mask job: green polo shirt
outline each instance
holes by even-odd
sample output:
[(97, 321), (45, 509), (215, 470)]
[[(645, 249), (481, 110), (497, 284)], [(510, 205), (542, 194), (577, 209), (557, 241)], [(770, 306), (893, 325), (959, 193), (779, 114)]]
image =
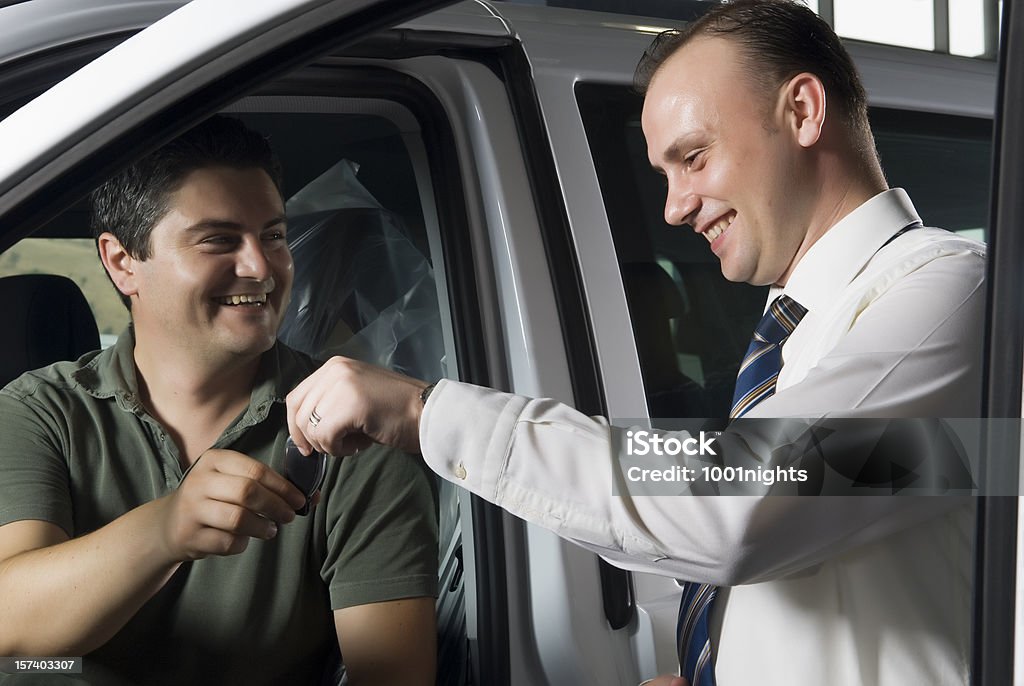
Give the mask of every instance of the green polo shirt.
[[(69, 683), (180, 684), (184, 683), (293, 684), (317, 683), (336, 638), (332, 609), (408, 597), (437, 596), (437, 502), (433, 479), (419, 458), (377, 446), (348, 459), (330, 459), (321, 502), (310, 515), (283, 526), (273, 541), (251, 540), (245, 553), (182, 564), (170, 580), (111, 641), (84, 658), (84, 673)], [(133, 354), (134, 339), (129, 330), (109, 349), (22, 375), (0, 391), (0, 525), (27, 519), (53, 521), (74, 538), (99, 528), (134, 508), (173, 491), (185, 477), (174, 441), (140, 403)], [(283, 473), (287, 433), (285, 395), (319, 365), (314, 360), (279, 343), (264, 355), (248, 407), (222, 434), (213, 447), (239, 451)], [(59, 623), (59, 616), (39, 620)]]

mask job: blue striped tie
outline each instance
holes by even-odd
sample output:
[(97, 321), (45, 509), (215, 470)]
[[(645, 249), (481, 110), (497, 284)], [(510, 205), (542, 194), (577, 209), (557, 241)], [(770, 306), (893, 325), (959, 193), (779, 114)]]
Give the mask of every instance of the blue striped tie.
[[(758, 403), (774, 394), (778, 375), (782, 365), (781, 347), (808, 311), (789, 296), (783, 295), (773, 301), (757, 326), (738, 374), (730, 418), (741, 417)], [(680, 674), (688, 679), (691, 686), (714, 686), (715, 681), (708, 622), (711, 606), (717, 594), (717, 588), (710, 584), (687, 582), (680, 605), (677, 626), (677, 645), (680, 663)]]
[(714, 675), (708, 625), (708, 618), (711, 605), (717, 594), (717, 586), (693, 582), (689, 582), (685, 585), (677, 622), (677, 642), (680, 664), (680, 674), (688, 679), (691, 686), (714, 686)]
[(755, 329), (754, 334), (738, 373), (730, 418), (740, 418), (758, 403), (774, 394), (778, 375), (782, 365), (782, 346), (807, 312), (805, 308), (788, 296), (782, 295), (773, 301)]

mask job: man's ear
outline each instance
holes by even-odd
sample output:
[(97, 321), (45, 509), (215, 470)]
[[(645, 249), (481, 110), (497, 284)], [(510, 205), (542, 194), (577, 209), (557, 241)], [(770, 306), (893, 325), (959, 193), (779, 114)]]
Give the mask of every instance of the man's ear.
[(818, 77), (810, 73), (801, 73), (789, 80), (782, 90), (782, 95), (786, 126), (792, 133), (798, 144), (805, 148), (813, 146), (821, 137), (826, 115), (827, 100), (824, 85)]
[(103, 232), (98, 239), (98, 251), (104, 267), (108, 273), (112, 282), (123, 295), (130, 297), (138, 292), (135, 273), (137, 260), (129, 254), (115, 235), (109, 232)]

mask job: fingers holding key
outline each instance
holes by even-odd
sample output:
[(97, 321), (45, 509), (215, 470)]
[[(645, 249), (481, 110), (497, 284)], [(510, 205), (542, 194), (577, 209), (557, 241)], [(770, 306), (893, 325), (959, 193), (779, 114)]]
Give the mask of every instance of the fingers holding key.
[(418, 431), (422, 404), (419, 398), (427, 383), (385, 369), (346, 358), (335, 356), (293, 390), (287, 397), (289, 431), (292, 438), (303, 452), (314, 450), (338, 456), (350, 454), (375, 442), (397, 447), (408, 452), (419, 452)]
[(171, 559), (178, 561), (199, 559), (211, 555), (231, 555), (243, 551), (251, 538), (269, 539), (275, 537), (279, 526), (295, 519), (295, 511), (304, 505), (306, 499), (299, 489), (266, 465), (238, 452), (212, 449), (203, 454), (176, 490), (160, 500), (163, 513), (162, 535), (165, 549)]

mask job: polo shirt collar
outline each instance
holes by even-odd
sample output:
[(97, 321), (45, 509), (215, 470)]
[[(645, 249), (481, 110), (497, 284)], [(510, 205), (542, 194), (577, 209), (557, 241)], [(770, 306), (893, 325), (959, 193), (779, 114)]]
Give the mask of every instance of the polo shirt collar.
[(122, 408), (134, 412), (144, 411), (139, 396), (138, 382), (133, 353), (135, 341), (133, 328), (130, 324), (119, 337), (113, 346), (101, 352), (80, 369), (73, 373), (72, 378), (87, 392), (95, 397), (103, 399), (114, 397)]
[(802, 258), (784, 288), (774, 287), (770, 289), (768, 304), (781, 294), (788, 295), (812, 312), (821, 311), (831, 304), (859, 273), (882, 246), (898, 231), (921, 220), (906, 192), (899, 187), (877, 194), (843, 218), (824, 233)]
[[(73, 374), (73, 378), (85, 391), (98, 398), (114, 398), (121, 407), (127, 411), (137, 413), (146, 412), (139, 395), (139, 387), (134, 355), (135, 340), (133, 327), (129, 325), (112, 346), (95, 357), (86, 365)], [(273, 347), (261, 356), (245, 419), (256, 423), (266, 418), (271, 406), (275, 403), (283, 403), (291, 389), (285, 379), (294, 378), (293, 368), (296, 364), (291, 356), (284, 355), (283, 346), (280, 341), (276, 341)]]

